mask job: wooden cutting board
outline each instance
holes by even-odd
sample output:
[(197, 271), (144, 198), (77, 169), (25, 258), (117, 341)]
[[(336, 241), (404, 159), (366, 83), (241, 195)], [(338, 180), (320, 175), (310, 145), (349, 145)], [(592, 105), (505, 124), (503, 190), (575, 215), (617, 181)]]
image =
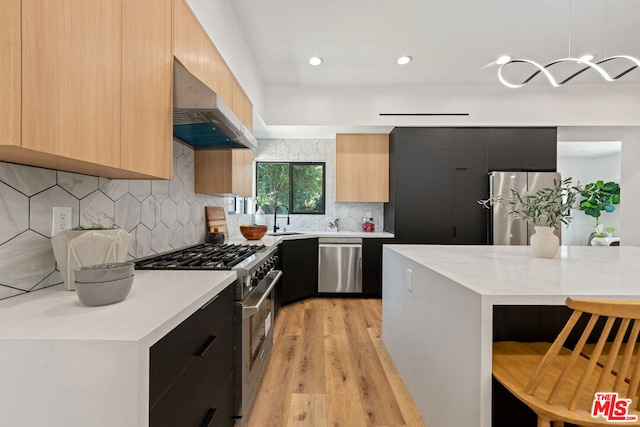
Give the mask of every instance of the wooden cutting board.
[(208, 228), (208, 232), (213, 233), (217, 227), (217, 232), (222, 232), (225, 236), (225, 240), (229, 239), (228, 229), (227, 228), (225, 212), (223, 207), (207, 206), (205, 208), (206, 217)]

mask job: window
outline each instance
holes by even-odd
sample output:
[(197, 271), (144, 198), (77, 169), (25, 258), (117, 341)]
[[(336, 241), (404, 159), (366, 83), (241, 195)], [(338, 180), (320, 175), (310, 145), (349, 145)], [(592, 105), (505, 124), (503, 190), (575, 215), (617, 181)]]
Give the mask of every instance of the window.
[[(266, 214), (272, 213), (275, 206), (274, 200), (277, 196), (277, 206), (283, 205), (289, 208), (289, 214), (325, 214), (325, 163), (281, 162), (257, 162), (257, 203), (262, 206)], [(278, 213), (286, 214), (286, 209), (281, 209)]]

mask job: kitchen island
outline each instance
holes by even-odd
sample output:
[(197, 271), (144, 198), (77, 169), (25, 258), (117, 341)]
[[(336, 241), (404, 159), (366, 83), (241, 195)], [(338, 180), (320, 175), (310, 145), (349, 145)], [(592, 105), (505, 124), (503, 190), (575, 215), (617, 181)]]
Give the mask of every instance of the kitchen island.
[(80, 303), (75, 292), (68, 291), (61, 285), (0, 301), (0, 425), (16, 427), (44, 426), (59, 427), (145, 427), (149, 425), (149, 377), (150, 347), (236, 280), (236, 271), (136, 271), (133, 288), (125, 300), (111, 305), (88, 307)]
[(555, 259), (533, 258), (527, 246), (462, 246), (386, 245), (383, 254), (383, 316), (382, 339), (423, 417), (429, 427), (471, 426), (486, 427), (491, 425), (493, 314), (497, 306), (563, 306), (567, 296), (612, 299), (640, 299), (640, 247), (563, 247)]

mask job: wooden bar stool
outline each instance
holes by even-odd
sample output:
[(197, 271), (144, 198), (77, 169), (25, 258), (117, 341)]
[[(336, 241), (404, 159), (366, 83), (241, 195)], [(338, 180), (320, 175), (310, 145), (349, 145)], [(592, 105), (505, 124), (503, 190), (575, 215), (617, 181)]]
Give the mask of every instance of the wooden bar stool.
[[(566, 422), (582, 426), (640, 425), (639, 399), (640, 369), (639, 357), (635, 355), (640, 329), (640, 301), (591, 300), (568, 298), (565, 304), (575, 311), (553, 343), (495, 342), (493, 348), (493, 375), (508, 390), (537, 414), (539, 427), (561, 426)], [(580, 336), (574, 348), (565, 347), (568, 336)], [(590, 336), (597, 339), (595, 345), (587, 345)], [(595, 323), (603, 325), (601, 333)]]

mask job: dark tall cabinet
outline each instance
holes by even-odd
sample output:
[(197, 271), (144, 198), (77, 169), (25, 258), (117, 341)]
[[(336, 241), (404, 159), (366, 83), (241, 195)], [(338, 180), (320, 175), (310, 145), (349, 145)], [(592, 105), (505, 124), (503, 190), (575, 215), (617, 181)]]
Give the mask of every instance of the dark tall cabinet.
[(454, 223), (453, 244), (483, 244), (487, 242), (487, 219), (488, 211), (478, 204), (477, 200), (486, 198), (488, 193), (488, 181), (487, 174), (488, 168), (487, 135), (486, 129), (476, 128), (455, 129), (454, 136), (454, 192), (453, 196), (454, 204)]
[(390, 135), (390, 202), (385, 205), (385, 230), (393, 231), (399, 240), (408, 243), (452, 244), (453, 213), (453, 129), (439, 128), (403, 128), (401, 132), (396, 129)]
[(496, 170), (531, 171), (556, 171), (557, 128), (395, 128), (390, 135), (390, 200), (384, 207), (384, 231), (394, 232), (397, 243), (444, 244), (487, 244), (488, 211), (476, 202), (488, 197), (488, 172)]
[(317, 293), (318, 279), (318, 238), (306, 238), (302, 239), (284, 240), (281, 245), (280, 257), (283, 274), (281, 281), (281, 295), (279, 304), (284, 305), (313, 296)]

